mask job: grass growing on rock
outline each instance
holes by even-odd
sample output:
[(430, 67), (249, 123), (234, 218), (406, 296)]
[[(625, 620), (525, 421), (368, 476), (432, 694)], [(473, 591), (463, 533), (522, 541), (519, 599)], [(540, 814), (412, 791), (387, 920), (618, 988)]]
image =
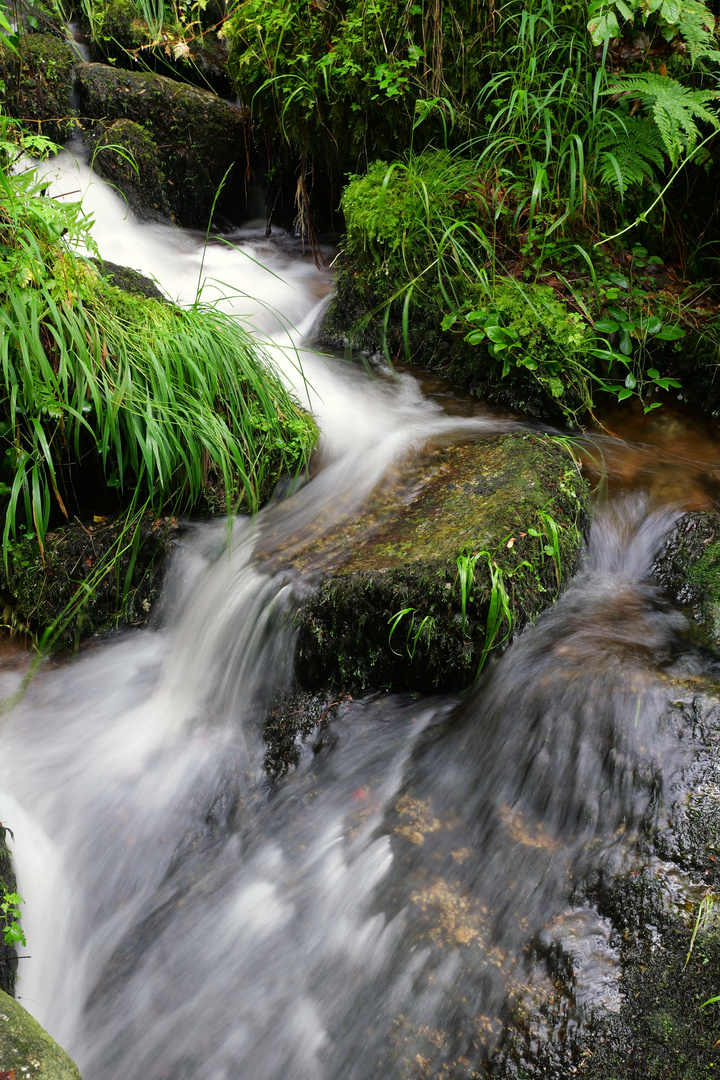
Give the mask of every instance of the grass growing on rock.
[(98, 476), (105, 499), (116, 493), (121, 504), (142, 496), (157, 508), (166, 505), (183, 512), (193, 508), (209, 489), (223, 488), (226, 507), (255, 511), (282, 474), (303, 469), (316, 440), (316, 426), (285, 390), (259, 347), (232, 318), (200, 303), (187, 310), (124, 292), (103, 279), (93, 264), (73, 253), (67, 245), (78, 240), (92, 247), (87, 220), (78, 205), (62, 206), (44, 197), (32, 173), (19, 178), (2, 173), (0, 179), (0, 463), (4, 509), (3, 553), (20, 524), (37, 535), (41, 553), (50, 522), (77, 510), (83, 472)]

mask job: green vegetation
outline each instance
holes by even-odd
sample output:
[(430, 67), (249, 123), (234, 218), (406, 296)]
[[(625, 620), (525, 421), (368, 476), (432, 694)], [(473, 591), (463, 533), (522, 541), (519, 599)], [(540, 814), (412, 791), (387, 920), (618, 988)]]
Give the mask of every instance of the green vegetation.
[(79, 241), (93, 249), (86, 219), (77, 203), (65, 207), (41, 196), (42, 185), (31, 172), (18, 177), (0, 174), (0, 257), (0, 367), (3, 391), (0, 430), (5, 508), (3, 551), (6, 562), (9, 541), (21, 522), (34, 529), (41, 549), (54, 510), (66, 517), (73, 494), (69, 476), (81, 469), (99, 470), (106, 491), (116, 490), (121, 497), (144, 495), (153, 505), (185, 512), (196, 506), (209, 486), (221, 481), (228, 510), (240, 506), (254, 512), (282, 473), (304, 468), (315, 438), (315, 425), (287, 394), (257, 346), (236, 323), (213, 308), (199, 304), (187, 310), (125, 292), (107, 283), (91, 263), (74, 254), (70, 245)]
[(2, 922), (2, 931), (5, 943), (11, 945), (18, 944), (27, 945), (26, 939), (20, 923), (21, 913), (18, 905), (25, 901), (15, 892), (3, 891), (0, 897), (0, 918)]
[[(285, 390), (260, 346), (230, 317), (201, 302), (185, 309), (114, 286), (76, 249), (94, 251), (90, 225), (79, 204), (60, 204), (44, 196), (44, 185), (31, 169), (15, 175), (9, 169), (23, 151), (47, 152), (53, 145), (2, 118), (0, 149), (5, 166), (0, 172), (0, 486), (3, 569), (18, 608), (9, 619), (14, 628), (37, 630), (39, 644), (75, 641), (81, 628), (135, 620), (139, 603), (149, 609), (153, 562), (163, 545), (152, 523), (159, 513), (255, 511), (283, 474), (304, 470), (317, 437), (316, 425)], [(65, 540), (53, 533), (48, 560), (47, 531), (79, 514), (104, 522), (115, 516), (105, 544), (96, 536), (82, 559), (81, 574), (63, 572), (58, 564)], [(86, 622), (81, 610), (104, 594), (102, 619)]]

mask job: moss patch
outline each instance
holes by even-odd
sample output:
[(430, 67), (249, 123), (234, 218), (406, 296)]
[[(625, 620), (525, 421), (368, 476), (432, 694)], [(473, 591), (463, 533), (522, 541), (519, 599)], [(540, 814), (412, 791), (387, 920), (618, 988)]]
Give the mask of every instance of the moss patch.
[[(6, 943), (4, 937), (0, 937), (0, 989), (10, 995), (14, 994), (15, 984), (18, 962), (15, 946)], [(7, 835), (8, 829), (0, 823), (0, 896), (7, 892), (16, 892), (16, 880), (10, 852), (7, 845)]]
[(53, 646), (75, 647), (82, 637), (130, 625), (137, 626), (146, 621), (160, 592), (163, 574), (163, 560), (168, 556), (179, 534), (178, 522), (172, 518), (156, 519), (147, 514), (133, 533), (125, 530), (125, 518), (104, 518), (86, 523), (77, 521), (46, 534), (44, 561), (41, 557), (36, 537), (31, 534), (12, 547), (8, 580), (5, 586), (5, 620), (21, 630), (28, 629), (39, 638), (48, 627), (56, 626)]
[(169, 186), (156, 143), (141, 125), (127, 119), (119, 119), (107, 126), (97, 125), (93, 140), (97, 152), (93, 159), (95, 171), (113, 183), (125, 197), (131, 210), (141, 219), (169, 218), (172, 214), (168, 193)]
[(69, 1057), (50, 1037), (31, 1015), (16, 1000), (0, 990), (0, 1065), (6, 1073), (31, 1080), (80, 1080), (79, 1070)]
[(218, 209), (234, 221), (241, 220), (244, 212), (244, 176), (235, 164), (240, 148), (244, 146), (246, 111), (234, 108), (213, 94), (156, 74), (117, 70), (102, 64), (81, 64), (76, 68), (83, 114), (106, 125), (122, 119), (141, 125), (157, 146), (163, 158), (163, 168), (167, 181), (165, 195), (177, 221), (185, 226), (200, 227), (206, 224), (213, 201), (227, 171), (231, 170), (218, 199)]
[(76, 58), (71, 46), (64, 40), (50, 33), (21, 34), (18, 47), (19, 52), (17, 56), (0, 46), (0, 74), (5, 84), (3, 111), (10, 117), (22, 119), (28, 128), (36, 127), (37, 132), (55, 141), (63, 142), (78, 127), (72, 100), (73, 69)]
[[(319, 555), (330, 562), (332, 573), (297, 615), (298, 637), (297, 665), (301, 682), (308, 687), (332, 685), (348, 691), (384, 688), (428, 691), (464, 688), (473, 681), (483, 651), (491, 593), (491, 567), (502, 572), (512, 616), (512, 629), (519, 629), (553, 601), (576, 567), (589, 514), (586, 486), (569, 454), (550, 438), (523, 435), (493, 437), (468, 445), (437, 449), (421, 462), (422, 475), (406, 475), (385, 505), (378, 503), (324, 544), (293, 556), (293, 567), (311, 572)], [(477, 554), (473, 586), (467, 590), (464, 621), (457, 556)], [(558, 525), (558, 562), (547, 553), (549, 524), (543, 513)], [(495, 639), (500, 641), (509, 628), (506, 621)], [(390, 638), (393, 619), (404, 609), (407, 613), (399, 618)]]
[(653, 574), (675, 603), (680, 604), (704, 638), (716, 646), (720, 646), (720, 512), (697, 512), (684, 515), (653, 567)]

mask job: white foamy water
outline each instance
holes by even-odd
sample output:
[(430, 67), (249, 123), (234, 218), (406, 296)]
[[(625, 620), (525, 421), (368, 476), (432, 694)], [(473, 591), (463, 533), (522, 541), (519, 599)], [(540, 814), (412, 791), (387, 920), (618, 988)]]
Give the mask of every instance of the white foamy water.
[[(313, 265), (257, 238), (234, 236), (233, 247), (212, 245), (174, 228), (133, 222), (116, 194), (65, 154), (47, 167), (56, 194), (83, 198), (102, 256), (153, 276), (168, 297), (182, 304), (224, 293), (223, 304), (253, 327), (287, 382), (316, 415), (323, 434), (313, 479), (289, 498), (236, 525), (227, 544), (218, 525), (196, 528), (171, 577), (167, 624), (88, 649), (72, 663), (42, 668), (0, 732), (0, 819), (15, 830), (15, 857), (31, 959), (21, 961), (20, 998), (76, 1059), (86, 1080), (405, 1080), (420, 1061), (426, 1074), (466, 1080), (496, 1043), (511, 987), (520, 985), (526, 941), (568, 908), (568, 882), (645, 815), (658, 792), (635, 781), (675, 753), (657, 722), (660, 698), (646, 644), (667, 655), (680, 627), (644, 579), (672, 519), (630, 502), (596, 530), (587, 570), (544, 620), (520, 639), (465, 701), (389, 697), (343, 704), (328, 731), (303, 747), (298, 769), (273, 789), (264, 780), (262, 725), (287, 683), (293, 651), (293, 586), (261, 568), (262, 543), (317, 539), (353, 514), (394, 463), (436, 439), (481, 436), (500, 427), (489, 415), (454, 420), (423, 398), (412, 378), (377, 378), (307, 345), (327, 283)], [(616, 1001), (605, 925), (591, 912), (551, 932), (573, 938), (572, 954), (597, 974), (582, 988), (587, 1002)]]

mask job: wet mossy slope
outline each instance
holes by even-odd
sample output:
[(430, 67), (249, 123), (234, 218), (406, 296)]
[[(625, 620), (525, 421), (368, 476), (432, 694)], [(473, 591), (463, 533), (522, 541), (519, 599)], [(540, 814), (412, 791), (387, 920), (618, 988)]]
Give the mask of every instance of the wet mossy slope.
[[(370, 512), (370, 532), (355, 521), (327, 541), (325, 555), (331, 550), (332, 570), (296, 617), (298, 629), (297, 669), (300, 680), (307, 687), (333, 685), (347, 691), (387, 688), (429, 692), (467, 687), (476, 675), (488, 637), (488, 618), (495, 580), (495, 603), (505, 591), (510, 620), (501, 616), (494, 640), (496, 645), (552, 603), (577, 567), (589, 513), (586, 485), (566, 448), (547, 436), (511, 434), (429, 451), (417, 466), (421, 471), (405, 476), (393, 490), (396, 510)], [(308, 571), (317, 555), (316, 547), (294, 556), (294, 568)], [(463, 567), (467, 567), (466, 587), (463, 591)]]
[(5, 1077), (29, 1080), (40, 1078), (44, 1080), (80, 1080), (80, 1073), (72, 1060), (51, 1038), (23, 1006), (0, 990), (0, 1073)]

